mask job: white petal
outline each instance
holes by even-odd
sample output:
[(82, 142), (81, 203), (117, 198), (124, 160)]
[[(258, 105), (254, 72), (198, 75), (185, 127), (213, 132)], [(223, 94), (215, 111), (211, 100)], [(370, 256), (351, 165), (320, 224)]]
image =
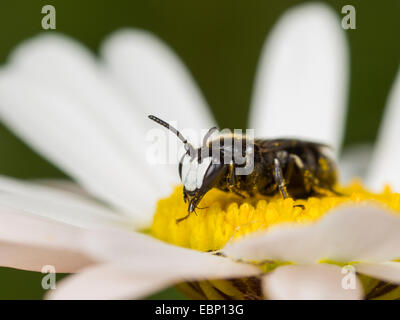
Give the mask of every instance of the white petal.
[[(104, 134), (113, 139), (118, 148), (139, 167), (144, 165), (143, 148), (146, 141), (137, 139), (138, 135), (143, 133), (143, 128), (142, 122), (147, 121), (147, 117), (138, 118), (134, 110), (137, 106), (134, 101), (127, 100), (111, 80), (108, 74), (104, 72), (103, 67), (87, 49), (71, 39), (60, 35), (47, 35), (36, 37), (21, 44), (13, 53), (10, 58), (12, 67), (26, 78), (41, 84), (49, 90), (53, 88), (75, 98), (80, 105), (81, 116), (90, 117), (92, 122), (107, 130)], [(152, 170), (145, 168), (151, 177)]]
[(145, 276), (123, 269), (110, 265), (101, 265), (88, 268), (79, 274), (70, 276), (59, 284), (55, 290), (51, 290), (47, 297), (54, 300), (89, 299), (107, 300), (108, 299), (131, 299), (144, 297), (173, 283), (174, 281), (166, 280), (156, 275)]
[(75, 194), (82, 197), (93, 201), (94, 197), (89, 193), (83, 187), (72, 181), (64, 179), (52, 178), (46, 178), (42, 179), (35, 179), (29, 180), (40, 185), (52, 188), (57, 190), (66, 191), (66, 192)]
[(354, 265), (357, 271), (358, 272), (384, 281), (391, 282), (400, 283), (400, 262), (395, 262), (387, 261), (389, 262), (373, 263), (364, 262)]
[(149, 224), (156, 200), (170, 192), (171, 185), (176, 179), (160, 168), (149, 165), (146, 153), (148, 143), (145, 139), (146, 133), (143, 123), (149, 121), (146, 117), (138, 118), (134, 110), (137, 106), (120, 92), (97, 63), (92, 55), (78, 44), (62, 36), (43, 36), (23, 43), (11, 57), (11, 66), (0, 74), (0, 96), (1, 102), (0, 115), (13, 130), (40, 152), (68, 173), (92, 193), (115, 206), (133, 214), (141, 225)]
[(318, 221), (307, 225), (279, 225), (269, 231), (252, 235), (227, 246), (223, 251), (230, 257), (248, 260), (261, 260), (268, 259), (301, 263), (314, 263), (322, 259), (329, 259), (340, 262), (359, 261), (385, 261), (400, 257), (400, 216), (391, 213), (379, 207), (367, 203), (363, 205), (342, 207), (334, 210)]
[(389, 184), (396, 192), (400, 192), (400, 146), (399, 142), (400, 136), (400, 71), (399, 71), (390, 93), (382, 122), (381, 123), (377, 141), (371, 165), (369, 169), (369, 174), (367, 182), (369, 186), (377, 190), (381, 188), (386, 184)]
[(261, 55), (259, 68), (257, 74), (250, 119), (250, 127), (256, 130), (256, 135), (260, 137), (288, 136), (309, 139), (330, 144), (336, 151), (340, 146), (344, 127), (348, 62), (347, 45), (340, 21), (335, 12), (325, 5), (321, 4), (304, 4), (288, 10), (274, 28), (265, 45)]
[[(105, 136), (101, 132), (88, 118), (80, 115), (79, 103), (62, 95), (54, 90), (49, 92), (33, 84), (24, 83), (24, 79), (7, 76), (0, 79), (0, 98), (2, 102), (1, 116), (20, 136), (37, 150), (67, 172), (87, 189), (99, 197), (136, 218), (138, 223), (148, 223), (151, 219), (151, 214), (154, 209), (155, 196), (159, 190), (148, 181), (141, 170), (136, 167), (134, 162), (128, 161), (119, 151), (116, 145)], [(19, 93), (24, 90), (24, 97)]]
[(356, 177), (364, 179), (366, 176), (368, 167), (371, 160), (373, 150), (373, 146), (370, 144), (355, 144), (357, 145), (352, 145), (345, 148), (344, 149), (340, 158), (339, 165), (339, 174), (341, 183), (347, 183)]
[(86, 228), (94, 228), (111, 226), (130, 227), (132, 228), (132, 224), (126, 216), (118, 214), (93, 201), (78, 195), (28, 182), (24, 182), (9, 178), (0, 176), (0, 204), (1, 206), (15, 209), (75, 226)]
[(44, 266), (49, 265), (53, 266), (56, 272), (74, 272), (89, 265), (94, 261), (81, 251), (79, 242), (81, 229), (52, 221), (39, 217), (27, 214), (19, 210), (13, 210), (0, 206), (0, 265), (2, 266), (34, 271), (41, 271)]
[(86, 240), (84, 245), (88, 253), (93, 255), (96, 260), (101, 260), (107, 263), (112, 263), (117, 266), (145, 275), (162, 275), (166, 278), (180, 280), (186, 279), (225, 278), (239, 277), (255, 275), (260, 273), (259, 269), (249, 264), (236, 263), (229, 259), (207, 253), (175, 246), (163, 242), (146, 235), (135, 232), (127, 232), (120, 230), (111, 231), (101, 230), (85, 234)]
[(201, 94), (188, 71), (174, 52), (156, 37), (146, 31), (131, 29), (116, 32), (103, 44), (102, 53), (111, 71), (130, 96), (138, 100), (143, 109), (144, 114), (153, 114), (167, 120), (175, 120), (179, 128), (189, 128), (193, 130), (208, 129), (214, 125), (214, 120)]
[(269, 299), (276, 300), (358, 300), (363, 298), (363, 292), (362, 285), (357, 278), (355, 288), (344, 289), (342, 286), (342, 280), (344, 276), (341, 272), (341, 268), (338, 266), (323, 264), (308, 266), (285, 266), (279, 267), (270, 274), (264, 277), (263, 282), (264, 295)]

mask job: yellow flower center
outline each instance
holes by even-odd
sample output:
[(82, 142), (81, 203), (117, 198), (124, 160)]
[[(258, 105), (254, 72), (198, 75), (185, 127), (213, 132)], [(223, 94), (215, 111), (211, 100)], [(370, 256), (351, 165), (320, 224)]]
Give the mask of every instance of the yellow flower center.
[[(312, 197), (305, 200), (282, 199), (279, 195), (272, 197), (257, 197), (249, 199), (243, 199), (231, 193), (227, 193), (214, 189), (209, 191), (199, 205), (196, 216), (194, 212), (184, 221), (177, 223), (176, 220), (187, 215), (187, 204), (183, 202), (182, 187), (177, 187), (169, 197), (158, 202), (151, 230), (153, 236), (169, 243), (202, 251), (212, 251), (220, 249), (228, 242), (258, 230), (264, 230), (273, 225), (285, 222), (304, 223), (310, 223), (320, 218), (330, 210), (344, 204), (372, 201), (383, 206), (400, 212), (400, 194), (391, 192), (390, 188), (386, 187), (381, 193), (373, 193), (366, 190), (359, 181), (354, 181), (350, 185), (336, 188), (344, 196), (334, 196)], [(300, 207), (294, 207), (294, 205), (303, 205), (304, 209)]]

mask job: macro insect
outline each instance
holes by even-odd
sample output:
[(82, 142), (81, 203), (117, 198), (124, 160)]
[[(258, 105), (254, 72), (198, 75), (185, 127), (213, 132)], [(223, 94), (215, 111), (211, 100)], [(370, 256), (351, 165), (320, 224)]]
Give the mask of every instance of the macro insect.
[[(301, 199), (313, 196), (332, 194), (341, 194), (334, 190), (337, 179), (337, 171), (335, 162), (328, 154), (329, 147), (325, 144), (295, 139), (251, 139), (241, 135), (222, 135), (215, 138), (211, 138), (214, 132), (219, 130), (215, 127), (211, 128), (204, 137), (202, 146), (196, 149), (184, 137), (179, 131), (164, 121), (150, 114), (149, 118), (174, 133), (183, 143), (186, 151), (179, 162), (179, 173), (183, 186), (183, 197), (186, 204), (188, 202), (188, 214), (176, 221), (179, 222), (189, 217), (204, 196), (210, 189), (215, 188), (228, 192), (232, 192), (241, 197), (252, 197), (257, 194), (269, 196), (279, 193), (285, 199), (291, 197), (295, 199)], [(237, 174), (241, 168), (246, 174)], [(246, 171), (246, 167), (251, 169)]]

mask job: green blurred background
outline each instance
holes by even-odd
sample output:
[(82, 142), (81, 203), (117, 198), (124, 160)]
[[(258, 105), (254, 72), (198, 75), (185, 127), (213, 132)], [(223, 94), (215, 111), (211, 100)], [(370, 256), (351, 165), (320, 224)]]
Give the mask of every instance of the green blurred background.
[[(54, 32), (41, 30), (41, 7), (50, 3), (56, 7), (57, 30), (80, 40), (95, 52), (104, 37), (113, 31), (122, 27), (137, 27), (152, 31), (168, 43), (185, 62), (202, 90), (221, 127), (241, 128), (245, 127), (255, 71), (262, 46), (266, 36), (281, 14), (288, 8), (305, 1), (282, 0), (258, 1), (209, 0), (195, 1), (181, 0), (103, 1), (77, 1), (1, 0), (0, 5), (0, 64), (4, 63), (9, 52), (22, 40), (41, 32)], [(346, 137), (345, 144), (372, 142), (375, 138), (387, 96), (398, 69), (400, 58), (400, 0), (359, 0), (355, 1), (322, 1), (333, 7), (340, 16), (343, 5), (350, 4), (355, 5), (357, 16), (357, 29), (346, 31), (350, 45), (351, 57), (351, 78)], [(0, 124), (0, 174), (23, 178), (64, 177), (62, 173), (34, 152)], [(42, 274), (16, 270), (0, 268), (0, 299), (40, 299), (44, 292), (41, 287)], [(175, 289), (168, 289), (150, 298), (183, 298)], [(57, 275), (58, 280), (65, 275)]]

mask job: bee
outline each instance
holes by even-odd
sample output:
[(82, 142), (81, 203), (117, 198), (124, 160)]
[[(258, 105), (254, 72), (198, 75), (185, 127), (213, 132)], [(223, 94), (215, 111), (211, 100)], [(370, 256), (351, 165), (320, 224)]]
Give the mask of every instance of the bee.
[[(337, 181), (337, 165), (329, 155), (329, 145), (296, 139), (251, 139), (245, 136), (233, 134), (210, 139), (213, 133), (219, 130), (215, 127), (211, 128), (204, 137), (202, 146), (196, 149), (184, 137), (179, 131), (164, 121), (150, 114), (149, 118), (174, 133), (183, 143), (186, 151), (179, 162), (179, 175), (183, 185), (183, 196), (185, 203), (189, 203), (187, 216), (177, 219), (177, 223), (186, 219), (195, 211), (199, 203), (208, 191), (214, 188), (227, 192), (232, 192), (243, 198), (253, 197), (257, 194), (272, 196), (279, 193), (284, 198), (304, 199), (312, 196), (318, 196), (330, 194), (341, 195), (333, 189)], [(299, 207), (305, 208), (301, 205), (295, 205)]]

